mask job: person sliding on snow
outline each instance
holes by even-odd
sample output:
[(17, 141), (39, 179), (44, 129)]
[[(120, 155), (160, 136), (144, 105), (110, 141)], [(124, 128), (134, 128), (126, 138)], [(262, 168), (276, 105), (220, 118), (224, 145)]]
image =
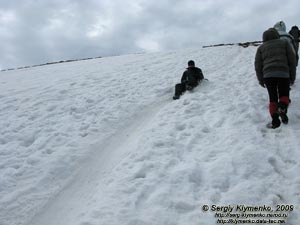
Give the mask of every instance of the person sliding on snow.
[[(258, 81), (261, 86), (267, 88), (269, 96), (269, 111), (272, 118), (272, 122), (267, 127), (275, 129), (281, 125), (281, 121), (285, 124), (289, 123), (288, 122), (287, 110), (290, 102), (289, 93), (290, 85), (294, 84), (296, 73), (296, 58), (293, 49), (287, 41), (280, 39), (280, 36), (276, 29), (271, 28), (263, 33), (263, 43), (257, 50), (255, 58), (255, 68)], [(279, 116), (281, 118), (280, 122)]]
[(181, 80), (181, 83), (176, 84), (175, 87), (175, 94), (173, 97), (174, 100), (179, 99), (182, 94), (187, 90), (191, 90), (199, 84), (204, 78), (201, 68), (195, 67), (195, 63), (193, 60), (189, 60), (191, 61), (188, 61), (188, 66), (187, 70), (183, 73)]

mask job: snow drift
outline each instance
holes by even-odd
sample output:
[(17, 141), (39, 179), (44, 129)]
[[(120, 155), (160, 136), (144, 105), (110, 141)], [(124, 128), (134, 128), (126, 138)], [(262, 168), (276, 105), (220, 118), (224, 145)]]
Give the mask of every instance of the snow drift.
[[(202, 212), (202, 205), (269, 205), (274, 207), (278, 204), (296, 205), (286, 220), (287, 224), (296, 225), (299, 219), (300, 187), (299, 139), (300, 125), (300, 93), (297, 81), (291, 93), (292, 103), (289, 110), (290, 123), (275, 130), (266, 129), (265, 125), (269, 120), (267, 91), (258, 85), (253, 66), (256, 47), (243, 48), (235, 46), (201, 49), (190, 49), (174, 52), (130, 55), (111, 57), (4, 72), (0, 73), (0, 128), (0, 225), (7, 225), (101, 225), (135, 225), (216, 224), (213, 212)], [(179, 81), (189, 59), (194, 60), (209, 80), (176, 101), (172, 100), (174, 85)]]

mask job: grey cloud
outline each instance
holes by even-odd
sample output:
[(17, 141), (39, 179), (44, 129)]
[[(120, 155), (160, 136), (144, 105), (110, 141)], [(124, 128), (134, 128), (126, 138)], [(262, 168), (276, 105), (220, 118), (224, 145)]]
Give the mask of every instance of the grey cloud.
[(84, 1), (76, 0), (26, 0), (22, 1), (12, 0), (8, 1), (0, 0), (0, 45), (2, 52), (0, 56), (0, 67), (5, 68), (36, 64), (59, 60), (112, 55), (158, 50), (171, 50), (182, 48), (199, 47), (203, 45), (260, 40), (262, 32), (267, 28), (272, 26), (279, 20), (284, 20), (288, 27), (296, 24), (300, 3), (296, 0), (290, 0), (288, 4), (282, 5), (281, 1), (268, 0), (264, 1), (257, 0), (249, 1), (227, 0), (187, 0), (183, 1), (175, 0), (163, 0), (159, 1), (147, 0), (122, 1), (118, 0), (88, 0)]

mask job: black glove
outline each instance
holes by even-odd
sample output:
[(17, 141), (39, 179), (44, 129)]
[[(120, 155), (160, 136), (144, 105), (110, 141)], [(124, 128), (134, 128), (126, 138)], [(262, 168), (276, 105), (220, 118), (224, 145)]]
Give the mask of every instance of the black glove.
[(264, 89), (265, 87), (265, 85), (263, 81), (259, 81), (259, 85), (263, 87)]

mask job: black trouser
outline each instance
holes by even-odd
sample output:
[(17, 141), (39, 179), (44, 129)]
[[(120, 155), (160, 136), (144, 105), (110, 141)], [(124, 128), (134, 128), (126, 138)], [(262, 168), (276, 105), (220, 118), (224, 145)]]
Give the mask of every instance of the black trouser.
[(184, 83), (179, 83), (175, 85), (175, 96), (179, 96), (183, 94), (187, 89), (187, 85), (188, 86), (192, 89), (188, 89), (191, 90), (199, 84), (197, 83), (190, 83), (182, 82)]
[(278, 102), (280, 98), (285, 96), (289, 97), (290, 83), (289, 78), (264, 78), (264, 82), (267, 88), (269, 96), (270, 102)]
[(269, 96), (269, 111), (272, 118), (276, 113), (277, 115), (277, 109), (279, 105), (287, 110), (287, 108), (290, 102), (289, 93), (290, 87), (290, 83), (289, 78), (266, 78), (265, 77), (264, 82), (267, 88)]

